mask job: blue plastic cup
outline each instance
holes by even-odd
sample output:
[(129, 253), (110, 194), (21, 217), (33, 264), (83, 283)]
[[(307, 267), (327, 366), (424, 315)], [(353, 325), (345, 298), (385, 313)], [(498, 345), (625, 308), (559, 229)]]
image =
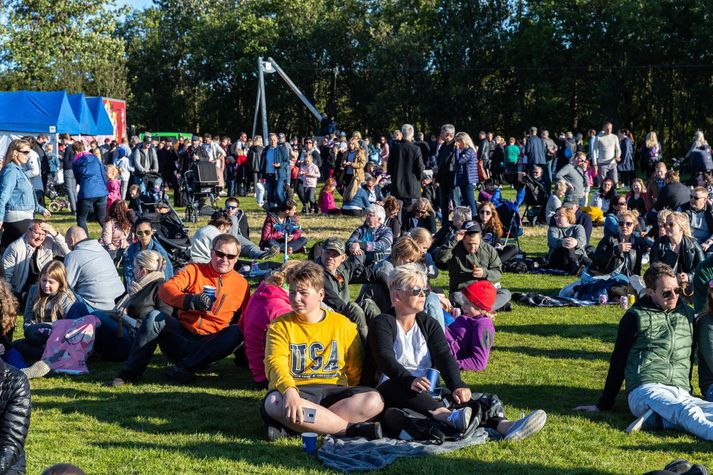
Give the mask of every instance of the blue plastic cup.
[(426, 376), (429, 381), (429, 392), (433, 394), (435, 393), (438, 383), (440, 377), (440, 373), (437, 369), (431, 368), (427, 372)]
[(210, 296), (213, 302), (214, 301), (215, 301), (216, 288), (213, 286), (205, 285), (203, 288), (203, 293)]
[(316, 453), (317, 449), (317, 439), (318, 435), (313, 432), (306, 432), (301, 434), (302, 440), (302, 447), (304, 452), (308, 454), (312, 454)]

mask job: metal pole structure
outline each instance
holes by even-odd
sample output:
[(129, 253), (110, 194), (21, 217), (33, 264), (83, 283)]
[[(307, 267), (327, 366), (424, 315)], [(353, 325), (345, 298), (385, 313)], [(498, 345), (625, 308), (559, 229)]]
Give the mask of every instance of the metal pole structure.
[(263, 58), (259, 56), (258, 61), (259, 83), (259, 89), (260, 103), (262, 118), (262, 131), (264, 146), (268, 146), (268, 127), (267, 116), (266, 101), (264, 81)]
[(304, 95), (296, 85), (292, 81), (273, 59), (270, 56), (268, 60), (269, 64), (270, 62), (277, 72), (299, 98), (303, 102), (318, 121), (321, 121), (322, 116), (319, 112)]
[(252, 133), (251, 138), (255, 137), (257, 129), (258, 113), (259, 115), (260, 105), (261, 91), (259, 87), (258, 86), (257, 94), (255, 110), (253, 125)]

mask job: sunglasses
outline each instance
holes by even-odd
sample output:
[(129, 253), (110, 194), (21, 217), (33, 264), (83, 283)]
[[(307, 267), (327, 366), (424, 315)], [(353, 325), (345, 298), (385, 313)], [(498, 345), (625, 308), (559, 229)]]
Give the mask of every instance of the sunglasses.
[(399, 290), (407, 292), (412, 296), (418, 296), (422, 294), (427, 297), (430, 293), (430, 289), (423, 287), (425, 288), (419, 287), (414, 287), (410, 289), (397, 289)]
[(30, 153), (30, 150), (18, 150), (18, 152), (22, 154), (27, 155)]
[(234, 210), (232, 209), (236, 209), (239, 207), (236, 205), (225, 205), (225, 208), (227, 209)]
[(619, 221), (618, 224), (621, 227), (630, 227), (634, 226), (634, 224), (633, 222), (629, 222)]
[(479, 214), (484, 215), (491, 215), (492, 213), (491, 211), (487, 210), (481, 210), (480, 209)]
[(237, 258), (239, 256), (236, 254), (232, 254), (224, 253), (224, 252), (213, 249), (213, 251), (218, 258), (226, 258), (229, 260), (233, 260)]
[(627, 204), (626, 202), (617, 202), (616, 204), (619, 206), (623, 206)]
[(136, 235), (140, 237), (143, 236), (148, 236), (152, 234), (152, 231), (150, 230), (145, 230), (143, 231), (136, 231)]
[(681, 293), (681, 287), (677, 287), (672, 289), (663, 291), (662, 295), (664, 299), (669, 299), (674, 297), (674, 293), (676, 295), (680, 295)]

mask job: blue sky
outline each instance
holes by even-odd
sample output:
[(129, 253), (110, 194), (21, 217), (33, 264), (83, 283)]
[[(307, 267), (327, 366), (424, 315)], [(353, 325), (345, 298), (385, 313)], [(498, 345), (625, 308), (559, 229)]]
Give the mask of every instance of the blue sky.
[(138, 9), (143, 9), (152, 5), (152, 0), (117, 0), (117, 5), (121, 6), (126, 5)]

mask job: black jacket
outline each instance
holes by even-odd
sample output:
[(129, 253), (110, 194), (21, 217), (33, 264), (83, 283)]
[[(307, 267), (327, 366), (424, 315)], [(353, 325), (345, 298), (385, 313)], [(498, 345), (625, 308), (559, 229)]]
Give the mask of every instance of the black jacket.
[(690, 189), (685, 185), (679, 182), (674, 183), (669, 183), (662, 188), (656, 200), (655, 208), (658, 212), (663, 209), (668, 209), (675, 211), (684, 204), (688, 203), (690, 200)]
[[(404, 390), (410, 390), (411, 385), (416, 378), (399, 363), (394, 352), (394, 346), (397, 336), (397, 323), (394, 309), (392, 308), (385, 313), (380, 315), (369, 322), (369, 335), (367, 341), (370, 356), (379, 372), (384, 374), (402, 386)], [(433, 366), (439, 371), (448, 389), (452, 391), (459, 388), (468, 387), (461, 378), (458, 366), (450, 351), (444, 332), (436, 320), (430, 317), (425, 312), (421, 312), (416, 315), (416, 323), (420, 329), (425, 339)]]
[[(165, 281), (164, 279), (160, 279), (147, 285), (134, 295), (130, 299), (126, 308), (126, 312), (130, 317), (135, 319), (140, 323), (152, 310), (158, 310), (168, 315), (173, 314), (173, 308), (161, 300), (158, 295), (158, 291)], [(116, 299), (118, 302), (125, 294)]]
[(324, 269), (325, 282), (324, 283), (324, 297), (323, 302), (338, 313), (344, 315), (357, 325), (360, 334), (365, 335), (366, 333), (364, 311), (353, 302), (351, 302), (349, 284), (365, 284), (375, 280), (375, 274), (372, 266), (365, 266), (352, 257), (345, 260), (337, 269), (336, 276)]
[(417, 227), (424, 228), (429, 231), (432, 235), (437, 233), (437, 221), (435, 215), (427, 214), (422, 218), (414, 215), (409, 212), (404, 214), (404, 220), (402, 226), (402, 232), (407, 232)]
[(389, 175), (391, 176), (391, 194), (398, 199), (417, 199), (421, 197), (421, 178), (424, 168), (424, 164), (420, 148), (412, 143), (407, 141), (403, 141), (396, 144), (396, 153), (392, 153), (387, 165)]
[(30, 385), (24, 374), (11, 366), (7, 365), (0, 358), (0, 474), (11, 473), (24, 474), (26, 464), (24, 446), (30, 423), (31, 407)]
[(684, 236), (681, 243), (679, 254), (675, 254), (671, 248), (671, 243), (668, 236), (662, 236), (655, 241), (651, 249), (650, 256), (650, 263), (662, 262), (672, 267), (677, 274), (682, 273), (688, 273), (689, 284), (693, 282), (693, 275), (697, 267), (705, 258), (702, 248), (695, 239), (689, 238)]
[(437, 165), (438, 169), (437, 176), (437, 181), (440, 187), (444, 187), (445, 190), (449, 190), (453, 188), (455, 169), (455, 141), (451, 140), (450, 142), (444, 142), (438, 150), (437, 159)]
[(631, 240), (632, 248), (629, 252), (622, 252), (619, 246), (621, 239), (617, 236), (611, 236), (602, 239), (599, 243), (594, 254), (590, 268), (590, 272), (594, 275), (604, 275), (609, 274), (624, 264), (621, 273), (629, 275), (641, 275), (642, 257), (648, 250), (648, 246), (642, 237), (632, 236)]

